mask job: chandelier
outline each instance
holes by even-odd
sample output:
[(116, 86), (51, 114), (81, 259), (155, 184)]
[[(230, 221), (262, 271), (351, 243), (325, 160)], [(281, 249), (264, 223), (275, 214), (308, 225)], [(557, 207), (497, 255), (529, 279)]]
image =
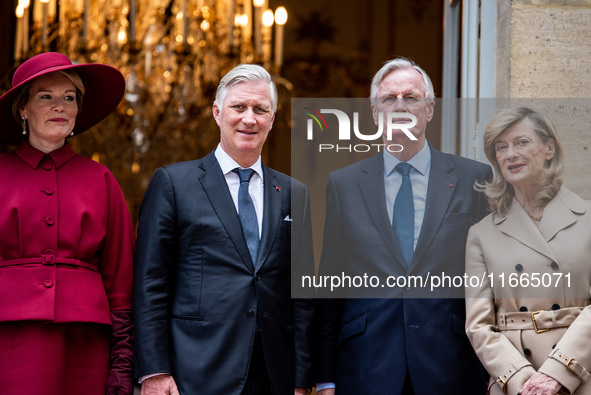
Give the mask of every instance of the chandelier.
[[(14, 56), (17, 65), (32, 55), (49, 50), (63, 53), (76, 63), (102, 63), (117, 67), (126, 78), (126, 93), (118, 110), (95, 128), (93, 133), (85, 133), (71, 142), (77, 151), (109, 166), (127, 194), (141, 194), (155, 168), (168, 163), (204, 156), (219, 140), (219, 131), (211, 117), (211, 106), (220, 77), (239, 63), (255, 63), (263, 65), (274, 77), (280, 89), (290, 90), (290, 83), (279, 76), (283, 59), (283, 29), (287, 19), (286, 8), (268, 9), (268, 0), (20, 0), (16, 10), (17, 21)], [(279, 96), (288, 109), (289, 94)]]

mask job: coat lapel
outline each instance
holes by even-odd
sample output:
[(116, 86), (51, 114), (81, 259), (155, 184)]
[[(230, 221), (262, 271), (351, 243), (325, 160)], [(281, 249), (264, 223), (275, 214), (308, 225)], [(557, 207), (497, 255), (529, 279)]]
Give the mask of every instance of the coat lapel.
[(213, 208), (219, 218), (230, 238), (230, 239), (250, 272), (254, 274), (254, 266), (242, 231), (242, 227), (226, 182), (223, 174), (213, 152), (202, 160), (200, 166), (203, 172), (199, 177), (199, 181), (208, 197)]
[(499, 217), (495, 216), (494, 221), (502, 232), (512, 237), (523, 244), (555, 261), (556, 257), (551, 248), (549, 243), (557, 233), (575, 223), (577, 219), (575, 214), (584, 214), (586, 207), (584, 200), (574, 193), (563, 187), (559, 191), (557, 195), (548, 203), (544, 210), (543, 216), (538, 229), (535, 225), (525, 210), (519, 202), (515, 200), (510, 213), (505, 217)]
[(454, 165), (440, 152), (431, 148), (431, 162), (427, 193), (425, 212), (421, 229), (417, 244), (410, 267), (414, 268), (427, 250), (433, 239), (436, 235), (452, 198), (457, 182), (457, 177), (451, 174), (454, 169)]
[(268, 255), (272, 245), (281, 219), (282, 210), (282, 196), (289, 191), (289, 186), (279, 185), (276, 176), (267, 167), (263, 165), (264, 181), (264, 210), (262, 227), (262, 231), (257, 260), (257, 271), (262, 267)]
[(543, 217), (539, 227), (539, 230), (547, 243), (561, 230), (571, 225), (576, 222), (576, 218), (575, 214), (583, 214), (586, 209), (585, 201), (579, 196), (565, 188), (561, 188), (556, 197), (549, 202), (544, 211)]
[(358, 185), (365, 204), (370, 216), (383, 240), (388, 249), (398, 263), (406, 270), (407, 266), (394, 233), (388, 214), (386, 206), (384, 179), (384, 167), (382, 153), (367, 160), (366, 165), (362, 170), (359, 179)]
[(528, 247), (532, 249), (554, 261), (556, 260), (555, 256), (551, 249), (539, 230), (535, 225), (521, 204), (514, 199), (512, 209), (506, 218), (495, 216), (494, 221), (498, 226), (501, 232), (513, 238)]

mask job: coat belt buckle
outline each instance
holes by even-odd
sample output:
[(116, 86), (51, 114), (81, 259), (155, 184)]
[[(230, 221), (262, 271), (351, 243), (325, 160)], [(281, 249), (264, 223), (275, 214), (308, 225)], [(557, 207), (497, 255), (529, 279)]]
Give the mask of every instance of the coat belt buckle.
[(535, 315), (540, 313), (544, 310), (538, 310), (540, 311), (533, 312), (532, 311), (531, 316), (535, 332), (537, 333), (541, 333), (545, 332), (549, 330), (549, 328), (543, 329), (538, 329), (537, 323), (536, 320)]
[(572, 357), (567, 360), (566, 361), (566, 365), (567, 369), (571, 371), (573, 373), (578, 376), (580, 374), (574, 370), (573, 371), (572, 365), (573, 367), (575, 362), (576, 362), (574, 358), (573, 359)]

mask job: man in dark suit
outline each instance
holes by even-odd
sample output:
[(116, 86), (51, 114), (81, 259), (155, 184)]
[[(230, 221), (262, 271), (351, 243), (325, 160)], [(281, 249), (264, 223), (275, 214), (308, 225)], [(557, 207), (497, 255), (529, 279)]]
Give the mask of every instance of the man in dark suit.
[(249, 395), (304, 394), (312, 387), (311, 366), (311, 326), (314, 312), (311, 300), (290, 298), (291, 270), (314, 272), (307, 187), (289, 177), (261, 164), (261, 151), (273, 123), (277, 104), (277, 90), (268, 73), (258, 65), (240, 65), (226, 74), (220, 82), (213, 107), (213, 115), (220, 129), (220, 145), (204, 159), (174, 164), (158, 169), (152, 178), (140, 210), (135, 278), (135, 316), (137, 361), (136, 374), (142, 383), (142, 394), (245, 394)]
[[(474, 190), (474, 183), (490, 176), (490, 167), (474, 161), (437, 151), (428, 144), (425, 137), (426, 124), (432, 119), (435, 104), (432, 83), (423, 69), (407, 59), (399, 58), (386, 63), (373, 79), (371, 92), (372, 108), (375, 122), (389, 113), (407, 113), (416, 117), (416, 125), (409, 130), (417, 140), (413, 140), (401, 129), (392, 131), (391, 141), (384, 135), (384, 145), (393, 147), (375, 156), (331, 173), (327, 188), (327, 208), (320, 271), (321, 275), (337, 275), (343, 272), (350, 275), (376, 274), (385, 285), (386, 276), (396, 276), (398, 287), (367, 289), (368, 294), (336, 295), (339, 299), (320, 299), (317, 310), (317, 379), (319, 394), (373, 394), (468, 395), (485, 394), (485, 373), (469, 343), (464, 330), (465, 312), (462, 283), (456, 289), (430, 294), (429, 285), (405, 280), (413, 276), (424, 278), (428, 276), (463, 276), (466, 234), (471, 224), (484, 217), (487, 210), (486, 198)], [(392, 119), (399, 124), (408, 124), (409, 116)], [(330, 297), (331, 293), (320, 289), (320, 295)]]

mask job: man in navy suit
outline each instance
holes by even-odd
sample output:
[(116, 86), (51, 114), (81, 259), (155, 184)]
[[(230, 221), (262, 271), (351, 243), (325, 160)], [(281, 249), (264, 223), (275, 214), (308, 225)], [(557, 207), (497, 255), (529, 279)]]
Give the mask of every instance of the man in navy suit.
[(220, 129), (220, 145), (204, 159), (174, 164), (158, 169), (153, 176), (140, 208), (135, 278), (135, 318), (137, 362), (136, 374), (142, 383), (142, 394), (243, 394), (247, 395), (304, 394), (312, 387), (311, 356), (311, 327), (314, 311), (310, 299), (290, 299), (292, 264), (296, 273), (313, 272), (313, 259), (308, 192), (304, 185), (261, 164), (261, 152), (274, 120), (277, 103), (277, 90), (268, 73), (258, 65), (240, 65), (226, 74), (220, 82), (213, 107), (213, 115)]
[[(327, 189), (326, 219), (320, 270), (321, 275), (337, 275), (344, 272), (351, 275), (378, 274), (383, 282), (388, 275), (399, 278), (398, 289), (381, 288), (339, 299), (321, 299), (317, 308), (316, 378), (320, 395), (368, 394), (477, 395), (485, 393), (485, 372), (470, 345), (464, 330), (465, 312), (462, 283), (449, 293), (433, 293), (417, 284), (403, 281), (411, 276), (463, 276), (466, 234), (471, 224), (485, 216), (487, 210), (486, 197), (474, 190), (474, 183), (490, 176), (490, 167), (474, 161), (437, 151), (426, 142), (425, 132), (427, 124), (432, 118), (435, 104), (432, 83), (423, 69), (407, 59), (399, 58), (387, 62), (374, 77), (370, 91), (375, 124), (389, 113), (409, 113), (416, 117), (416, 125), (409, 130), (416, 139), (410, 139), (403, 129), (393, 130), (391, 140), (384, 136), (384, 145), (403, 149), (386, 149), (375, 156), (330, 173)], [(394, 297), (366, 298), (381, 290), (391, 291)], [(400, 116), (392, 120), (404, 125), (410, 118)]]

